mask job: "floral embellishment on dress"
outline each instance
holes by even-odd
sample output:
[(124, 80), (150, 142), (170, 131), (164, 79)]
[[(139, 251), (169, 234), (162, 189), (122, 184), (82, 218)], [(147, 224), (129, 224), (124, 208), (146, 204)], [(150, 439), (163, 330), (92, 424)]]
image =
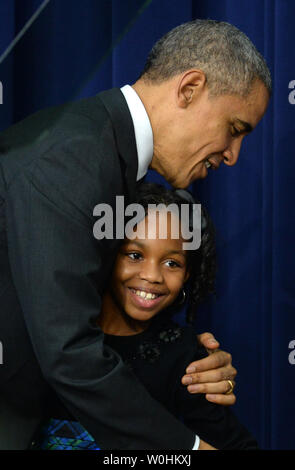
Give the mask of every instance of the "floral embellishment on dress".
[(159, 338), (161, 342), (167, 343), (174, 342), (181, 337), (181, 329), (178, 327), (172, 327), (174, 328), (169, 328), (161, 331), (159, 334)]
[(152, 364), (156, 362), (159, 358), (164, 345), (165, 344), (173, 343), (181, 337), (182, 333), (182, 329), (178, 326), (166, 327), (166, 328), (158, 330), (155, 334), (155, 336), (151, 341), (147, 340), (144, 341), (140, 344), (137, 347), (130, 355), (123, 360), (131, 370), (135, 360), (142, 359)]
[(144, 342), (139, 346), (138, 351), (140, 357), (146, 360), (151, 363), (153, 363), (157, 360), (160, 355), (160, 351), (158, 346), (156, 344), (149, 342)]

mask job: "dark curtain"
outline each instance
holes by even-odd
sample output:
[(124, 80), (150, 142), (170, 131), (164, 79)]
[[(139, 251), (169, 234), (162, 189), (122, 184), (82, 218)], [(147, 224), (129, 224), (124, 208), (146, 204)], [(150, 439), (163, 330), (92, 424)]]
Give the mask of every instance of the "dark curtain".
[[(238, 372), (236, 389), (238, 398), (234, 411), (257, 438), (262, 448), (277, 449), (295, 449), (293, 422), (295, 418), (294, 375), (295, 304), (294, 285), (295, 274), (293, 192), (295, 181), (294, 130), (295, 100), (293, 90), (295, 83), (294, 21), (295, 5), (293, 0), (118, 0), (51, 0), (0, 65), (0, 80), (3, 86), (3, 102), (0, 106), (0, 130), (41, 108), (95, 94), (104, 89), (134, 82), (142, 69), (148, 52), (155, 41), (174, 26), (195, 18), (209, 18), (231, 22), (249, 36), (267, 60), (273, 76), (274, 92), (266, 115), (253, 134), (245, 139), (237, 166), (230, 168), (224, 166), (203, 181), (195, 183), (192, 189), (209, 209), (217, 229), (219, 267), (216, 298), (209, 301), (199, 310), (197, 326), (198, 331), (208, 330), (214, 333), (224, 349), (232, 353)], [(2, 54), (42, 4), (42, 0), (1, 0), (0, 5), (0, 54)], [(150, 172), (148, 179), (159, 180), (158, 176)]]

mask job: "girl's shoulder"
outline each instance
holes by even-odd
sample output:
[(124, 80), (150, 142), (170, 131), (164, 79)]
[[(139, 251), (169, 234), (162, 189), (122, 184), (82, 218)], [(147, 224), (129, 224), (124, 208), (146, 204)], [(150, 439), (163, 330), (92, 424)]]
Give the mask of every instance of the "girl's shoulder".
[(164, 316), (164, 317), (157, 319), (151, 327), (151, 333), (154, 339), (157, 338), (158, 342), (164, 344), (173, 346), (173, 350), (176, 352), (181, 350), (181, 356), (185, 355), (188, 357), (202, 358), (207, 356), (207, 352), (206, 349), (198, 344), (196, 329), (191, 325), (181, 325), (173, 318)]

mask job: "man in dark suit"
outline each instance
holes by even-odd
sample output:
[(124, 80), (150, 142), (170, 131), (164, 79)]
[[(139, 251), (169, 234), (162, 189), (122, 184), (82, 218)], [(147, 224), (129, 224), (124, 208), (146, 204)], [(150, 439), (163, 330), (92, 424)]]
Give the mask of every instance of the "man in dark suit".
[[(93, 207), (102, 202), (114, 207), (116, 195), (124, 195), (127, 203), (132, 200), (137, 180), (143, 177), (149, 167), (155, 169), (176, 187), (186, 187), (196, 178), (205, 177), (209, 167), (217, 168), (222, 161), (232, 166), (237, 160), (242, 139), (260, 120), (266, 109), (270, 91), (269, 72), (262, 58), (248, 39), (232, 26), (208, 21), (197, 21), (177, 28), (155, 46), (141, 78), (131, 87), (110, 90), (80, 102), (42, 111), (9, 128), (0, 137), (0, 304), (0, 339), (3, 345), (3, 363), (0, 367), (0, 389), (5, 419), (11, 417), (15, 425), (6, 448), (26, 448), (46, 408), (46, 399), (53, 390), (71, 413), (77, 418), (104, 449), (199, 449), (199, 439), (151, 397), (113, 350), (103, 346), (103, 334), (94, 322), (100, 310), (101, 295), (108, 279), (118, 240), (97, 240), (93, 235)], [(226, 47), (232, 47), (234, 33), (239, 43), (238, 53), (247, 58), (248, 74), (238, 75), (236, 63), (228, 72), (230, 88), (226, 88), (226, 74), (215, 70), (207, 53), (207, 63), (197, 60), (191, 53), (198, 49), (197, 43), (208, 45), (213, 34), (223, 38), (228, 37), (228, 29), (233, 34)], [(235, 373), (227, 353), (219, 352), (204, 359), (208, 371), (190, 375), (192, 382), (203, 382), (203, 393), (218, 393), (219, 403), (230, 403), (228, 379), (233, 379)], [(228, 50), (223, 59), (226, 71)], [(190, 64), (184, 54), (190, 52)], [(197, 56), (205, 53), (203, 45)], [(232, 84), (233, 70), (237, 76)]]

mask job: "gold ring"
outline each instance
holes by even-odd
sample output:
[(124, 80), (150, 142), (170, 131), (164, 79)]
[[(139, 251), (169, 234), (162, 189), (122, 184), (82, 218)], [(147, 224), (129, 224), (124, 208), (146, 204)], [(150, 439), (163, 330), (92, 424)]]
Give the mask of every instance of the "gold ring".
[(227, 392), (224, 393), (227, 395), (232, 393), (234, 389), (234, 385), (232, 381), (231, 380), (227, 380), (228, 384), (229, 382), (230, 388)]

